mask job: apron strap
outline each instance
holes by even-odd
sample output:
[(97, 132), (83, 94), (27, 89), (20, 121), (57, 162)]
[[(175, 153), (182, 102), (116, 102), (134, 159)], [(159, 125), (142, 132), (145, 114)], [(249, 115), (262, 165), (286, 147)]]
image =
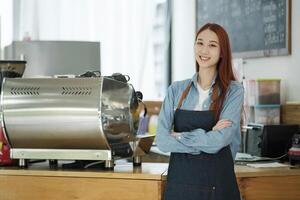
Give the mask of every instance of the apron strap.
[(216, 106), (219, 94), (219, 89), (218, 84), (215, 83), (213, 86), (213, 89), (211, 99), (212, 102), (211, 102), (209, 110), (217, 110)]
[(186, 97), (189, 92), (190, 89), (192, 85), (192, 80), (187, 87), (183, 92), (181, 97), (177, 105), (177, 109), (181, 108), (182, 103), (183, 101)]

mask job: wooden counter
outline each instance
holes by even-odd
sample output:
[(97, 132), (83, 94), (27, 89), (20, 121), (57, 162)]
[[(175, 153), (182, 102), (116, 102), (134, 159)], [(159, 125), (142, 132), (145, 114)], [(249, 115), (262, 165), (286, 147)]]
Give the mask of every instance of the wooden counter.
[(0, 168), (0, 200), (35, 200), (58, 199), (69, 200), (74, 199), (97, 200), (101, 199), (114, 200), (160, 200), (164, 188), (165, 178), (162, 174), (167, 170), (167, 164), (163, 163), (143, 163), (141, 167), (132, 168), (132, 163), (123, 163), (115, 166), (114, 171), (86, 170), (70, 170), (66, 171), (60, 170), (49, 170), (47, 166), (37, 167), (35, 165), (31, 166), (27, 169)]
[(260, 169), (252, 168), (244, 166), (235, 166), (235, 169), (240, 191), (242, 195), (244, 200), (300, 200), (300, 169), (280, 168), (276, 168)]
[[(157, 200), (162, 198), (164, 187), (166, 180), (168, 164), (164, 163), (143, 163), (141, 167), (133, 168), (131, 163), (122, 163), (116, 165), (114, 171), (86, 170), (49, 170), (47, 166), (32, 165), (29, 169), (7, 168), (0, 168), (0, 200), (8, 200), (61, 199), (65, 200), (74, 199), (83, 199), (92, 200), (96, 199), (119, 200), (133, 200), (137, 199), (142, 200), (154, 199)], [(300, 199), (300, 169), (276, 168), (278, 169), (257, 169), (244, 166), (235, 166), (236, 174), (240, 190), (244, 200), (270, 200), (268, 199), (293, 200)]]

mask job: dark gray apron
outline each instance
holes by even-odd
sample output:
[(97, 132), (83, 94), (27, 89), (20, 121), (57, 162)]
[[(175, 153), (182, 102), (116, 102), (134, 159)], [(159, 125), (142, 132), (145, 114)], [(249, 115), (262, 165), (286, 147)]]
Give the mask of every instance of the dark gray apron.
[[(210, 154), (203, 152), (197, 155), (185, 153), (171, 153), (169, 164), (166, 188), (164, 195), (164, 200), (240, 200), (240, 195), (234, 171), (234, 164), (231, 153), (230, 147), (226, 146), (218, 152), (214, 154)], [(188, 111), (177, 108), (174, 115), (174, 131), (177, 132), (190, 131), (197, 128), (201, 128), (207, 131), (211, 130), (215, 123), (213, 111)]]

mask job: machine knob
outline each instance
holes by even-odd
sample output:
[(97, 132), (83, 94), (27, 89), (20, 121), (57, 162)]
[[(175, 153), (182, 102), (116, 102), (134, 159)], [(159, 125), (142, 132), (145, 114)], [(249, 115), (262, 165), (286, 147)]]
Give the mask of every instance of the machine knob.
[(138, 100), (142, 100), (143, 99), (143, 95), (140, 91), (136, 91), (136, 96)]

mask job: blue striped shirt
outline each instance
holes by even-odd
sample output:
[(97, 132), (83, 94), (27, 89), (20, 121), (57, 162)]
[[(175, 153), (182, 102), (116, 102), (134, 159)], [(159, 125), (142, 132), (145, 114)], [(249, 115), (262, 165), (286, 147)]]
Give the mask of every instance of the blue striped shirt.
[[(173, 127), (173, 120), (175, 111), (180, 98), (183, 92), (191, 81), (193, 84), (187, 96), (182, 104), (181, 109), (189, 110), (193, 110), (198, 103), (199, 99), (199, 94), (197, 88), (197, 82), (198, 72), (190, 79), (175, 82), (169, 87), (159, 115), (156, 139), (156, 143), (159, 149), (164, 152), (174, 152), (183, 153), (200, 154), (201, 152), (212, 153), (216, 153), (225, 146), (229, 145), (234, 159), (235, 157), (241, 141), (240, 126), (241, 112), (244, 96), (244, 90), (242, 85), (236, 81), (231, 81), (227, 91), (220, 116), (220, 119), (228, 119), (233, 123), (228, 127), (219, 130), (206, 132), (206, 131), (200, 128), (187, 132), (182, 132), (180, 136), (175, 138), (171, 134)], [(203, 104), (203, 110), (208, 110), (211, 102), (212, 88), (211, 86), (208, 97)]]

